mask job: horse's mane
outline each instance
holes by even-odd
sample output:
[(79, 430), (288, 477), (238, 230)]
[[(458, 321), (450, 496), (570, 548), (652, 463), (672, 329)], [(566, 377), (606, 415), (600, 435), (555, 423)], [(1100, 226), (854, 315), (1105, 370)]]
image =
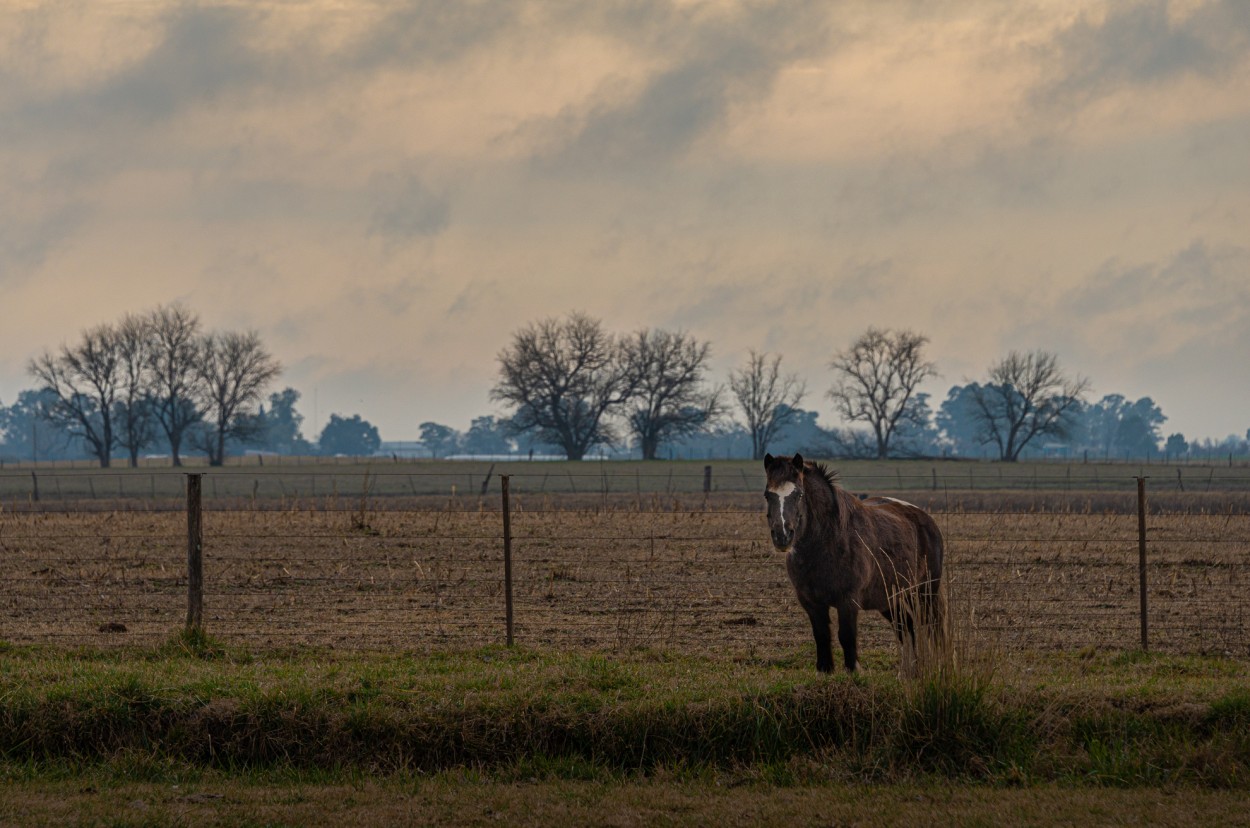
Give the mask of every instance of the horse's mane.
[(823, 463), (809, 461), (806, 465), (809, 472), (814, 472), (816, 477), (827, 487), (828, 511), (817, 510), (818, 521), (827, 515), (833, 519), (834, 525), (830, 527), (840, 535), (845, 533), (846, 527), (850, 516), (850, 512), (858, 506), (858, 499), (848, 493), (838, 485), (840, 478), (838, 472), (830, 469)]
[(836, 492), (838, 483), (840, 479), (838, 472), (830, 469), (823, 463), (818, 462), (813, 462), (809, 465), (820, 475), (831, 490)]

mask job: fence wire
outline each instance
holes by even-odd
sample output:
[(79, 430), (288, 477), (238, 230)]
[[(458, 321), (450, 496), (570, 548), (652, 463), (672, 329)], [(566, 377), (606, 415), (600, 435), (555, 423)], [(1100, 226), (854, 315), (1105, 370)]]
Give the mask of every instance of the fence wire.
[[(243, 645), (425, 651), (500, 643), (504, 640), (503, 532), (500, 512), (452, 503), (439, 507), (322, 509), (309, 504), (257, 510), (208, 509), (204, 514), (204, 625), (214, 636)], [(643, 508), (547, 509), (538, 504), (511, 513), (515, 638), (523, 645), (605, 651), (639, 647), (689, 652), (759, 654), (810, 646), (810, 631), (758, 508), (655, 509)], [(936, 511), (934, 515), (946, 538), (946, 576), (953, 617), (968, 632), (1005, 649), (1133, 648), (1139, 645), (1137, 527), (1134, 514)], [(0, 602), (0, 638), (16, 643), (45, 641), (104, 646), (162, 641), (182, 626), (187, 609), (186, 516), (178, 511), (65, 511), (0, 512), (0, 576), (7, 583)], [(1150, 647), (1159, 651), (1250, 655), (1250, 514), (1152, 514), (1148, 521), (1148, 588)], [(860, 626), (865, 648), (894, 647), (889, 626), (874, 614), (864, 614)]]

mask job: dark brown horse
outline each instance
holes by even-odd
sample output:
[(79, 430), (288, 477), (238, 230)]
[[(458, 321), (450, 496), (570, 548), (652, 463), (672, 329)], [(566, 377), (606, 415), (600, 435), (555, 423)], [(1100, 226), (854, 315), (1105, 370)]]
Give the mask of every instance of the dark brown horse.
[[(816, 643), (818, 671), (831, 672), (833, 665), (829, 608), (837, 610), (839, 640), (848, 672), (857, 666), (857, 623), (860, 610), (876, 610), (892, 623), (906, 654), (915, 652), (916, 625), (927, 631), (941, 631), (941, 587), (943, 539), (933, 519), (919, 507), (883, 496), (862, 501), (839, 487), (832, 472), (797, 455), (790, 457), (765, 456), (767, 516), (774, 546), (786, 556), (787, 570), (799, 601), (809, 617)], [(912, 650), (908, 652), (903, 636), (910, 636)]]

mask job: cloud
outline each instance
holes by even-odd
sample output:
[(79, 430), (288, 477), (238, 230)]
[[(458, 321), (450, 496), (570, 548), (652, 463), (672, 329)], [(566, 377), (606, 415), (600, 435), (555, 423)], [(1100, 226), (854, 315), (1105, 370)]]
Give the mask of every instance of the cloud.
[(416, 0), (388, 8), (386, 13), (352, 41), (334, 60), (342, 69), (356, 74), (369, 75), (386, 68), (413, 68), (450, 63), (464, 58), (467, 54), (492, 43), (504, 34), (515, 30), (528, 4), (515, 0), (461, 0), (449, 3), (442, 0)]
[(0, 286), (9, 288), (32, 277), (52, 253), (70, 242), (79, 228), (87, 222), (92, 212), (88, 205), (81, 203), (67, 203), (41, 213), (29, 207), (25, 210), (9, 209), (0, 212)]
[(643, 51), (645, 59), (658, 65), (636, 89), (613, 79), (590, 100), (567, 108), (559, 116), (529, 125), (535, 133), (547, 136), (547, 143), (535, 156), (540, 169), (578, 172), (628, 170), (665, 165), (686, 155), (706, 134), (725, 125), (733, 108), (763, 101), (780, 72), (795, 61), (816, 55), (828, 46), (827, 6), (817, 2), (712, 7), (647, 4), (647, 14), (610, 14), (586, 21), (590, 26), (611, 24), (610, 38)]
[(129, 129), (169, 119), (189, 109), (215, 103), (224, 97), (271, 82), (275, 76), (272, 58), (250, 44), (248, 36), (257, 24), (257, 13), (244, 6), (181, 6), (164, 17), (161, 34), (155, 46), (118, 70), (95, 77), (87, 83), (26, 102), (16, 114), (26, 129), (97, 130), (107, 127)]
[(368, 226), (368, 235), (380, 237), (389, 244), (435, 236), (447, 226), (450, 213), (450, 200), (447, 194), (433, 191), (417, 174), (408, 172), (399, 174), (377, 173), (371, 179), (367, 197), (373, 204)]
[(871, 259), (855, 259), (844, 262), (829, 286), (829, 293), (835, 302), (843, 304), (859, 304), (894, 294), (900, 285), (901, 280), (894, 261), (888, 258), (873, 258)]
[(1085, 13), (1055, 38), (1049, 54), (1057, 73), (1035, 91), (1035, 101), (1049, 108), (1079, 106), (1128, 86), (1153, 86), (1192, 75), (1220, 81), (1245, 62), (1250, 41), (1250, 5), (1240, 0), (1209, 0), (1186, 12), (1166, 0), (1148, 0), (1135, 3), (1111, 3), (1105, 19), (1093, 22)]
[(1127, 264), (1114, 260), (1106, 262), (1081, 286), (1070, 293), (1065, 300), (1066, 310), (1088, 316), (1138, 309), (1151, 304), (1160, 304), (1172, 309), (1201, 307), (1214, 316), (1223, 316), (1229, 303), (1235, 300), (1250, 300), (1250, 282), (1246, 278), (1250, 265), (1250, 250), (1231, 246), (1213, 249), (1202, 239), (1195, 240), (1163, 262)]
[[(1188, 246), (1159, 262), (1127, 263), (1110, 259), (1062, 298), (1048, 324), (1050, 339), (1074, 343), (1098, 362), (1139, 365), (1160, 359), (1170, 359), (1179, 351), (1190, 349), (1197, 343), (1205, 343), (1203, 349), (1212, 355), (1244, 339), (1243, 331), (1250, 326), (1250, 249), (1233, 245), (1211, 245), (1199, 238)], [(1240, 354), (1233, 359), (1242, 360), (1250, 354)]]
[(475, 279), (470, 281), (456, 296), (447, 309), (447, 317), (458, 317), (462, 319), (472, 319), (487, 306), (497, 308), (500, 302), (502, 290), (500, 284), (494, 280), (479, 280)]

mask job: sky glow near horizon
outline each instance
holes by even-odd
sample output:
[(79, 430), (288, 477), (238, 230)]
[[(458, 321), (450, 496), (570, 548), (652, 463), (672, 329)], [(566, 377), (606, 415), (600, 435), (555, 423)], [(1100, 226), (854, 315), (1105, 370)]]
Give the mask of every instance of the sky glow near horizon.
[(498, 353), (526, 322), (583, 310), (619, 333), (650, 326), (685, 330), (713, 344), (713, 379), (721, 382), (752, 348), (777, 353), (809, 386), (804, 405), (832, 426), (830, 358), (871, 324), (925, 333), (942, 377), (925, 385), (935, 410), (951, 385), (979, 379), (1007, 350), (1049, 349), (1101, 395), (1152, 396), (1169, 418), (1163, 432), (1218, 438), (1250, 429), (1250, 2), (1235, 0), (1116, 2), (527, 2), (515, 0), (398, 3), (327, 1), (307, 3), (12, 3), (0, 10), (0, 403), (33, 386), (26, 363), (91, 326), (177, 300), (199, 313), (207, 328), (255, 329), (287, 369), (278, 384), (301, 391), (306, 436), (314, 437), (331, 413), (363, 415), (389, 440), (414, 439), (427, 419), (466, 429), (472, 416), (505, 413), (489, 400)]

